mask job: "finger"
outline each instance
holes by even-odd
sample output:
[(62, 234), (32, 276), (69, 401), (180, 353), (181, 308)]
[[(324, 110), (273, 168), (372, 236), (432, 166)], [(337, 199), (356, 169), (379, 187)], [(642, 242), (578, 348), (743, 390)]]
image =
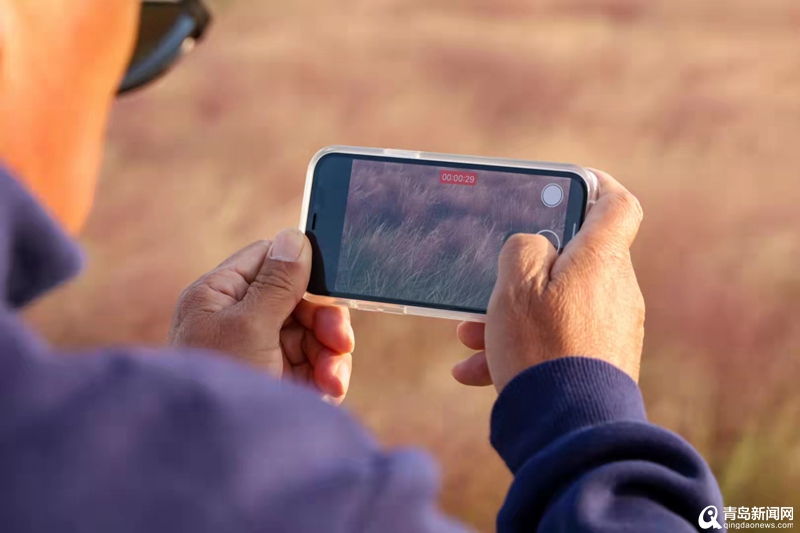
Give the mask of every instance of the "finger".
[(313, 366), (309, 362), (295, 366), (285, 365), (283, 375), (283, 379), (288, 379), (299, 385), (306, 386), (318, 392), (319, 392), (314, 382), (313, 375)]
[(634, 241), (639, 229), (642, 220), (643, 212), (640, 204), (636, 197), (605, 172), (592, 170), (597, 175), (600, 186), (600, 193), (597, 201), (587, 215), (586, 219), (580, 231), (564, 250), (565, 254), (569, 254), (571, 250), (590, 246), (602, 249), (611, 249), (620, 252), (627, 252)]
[(301, 301), (309, 282), (311, 267), (311, 247), (305, 235), (297, 229), (287, 229), (278, 234), (271, 246), (267, 255), (249, 288), (243, 302), (251, 307), (251, 312), (257, 313), (263, 320), (267, 328), (279, 329)]
[(342, 353), (355, 351), (355, 338), (351, 323), (349, 309), (343, 307), (315, 304), (303, 299), (294, 310), (293, 317), (296, 321), (308, 329), (313, 330), (319, 341), (332, 350)]
[(348, 312), (342, 308), (330, 306), (331, 307), (322, 307), (317, 310), (316, 319), (313, 330), (316, 337), (321, 343), (331, 350), (338, 353), (346, 353), (353, 352), (355, 348), (355, 340), (353, 331)]
[(559, 254), (547, 238), (541, 235), (515, 234), (509, 238), (501, 251), (498, 264), (498, 278), (495, 290), (513, 294), (521, 290), (528, 290), (541, 289), (548, 283), (550, 276), (550, 271)]
[(236, 272), (249, 284), (253, 282), (265, 259), (272, 243), (270, 240), (261, 240), (251, 244), (232, 255), (220, 264), (215, 270), (232, 270)]
[(229, 307), (241, 301), (245, 296), (251, 283), (255, 277), (265, 258), (270, 245), (270, 241), (262, 240), (254, 243), (240, 250), (225, 260), (213, 270), (198, 280), (197, 286), (208, 286), (215, 294), (208, 295), (206, 299), (215, 311), (221, 308)]
[(327, 401), (337, 404), (343, 400), (349, 387), (350, 377), (352, 369), (352, 353), (337, 353), (323, 346), (316, 338), (312, 332), (297, 322), (281, 329), (281, 345), (287, 364), (283, 376), (291, 376), (295, 381), (306, 382), (315, 387), (328, 397)]
[(458, 363), (452, 369), (452, 376), (460, 383), (469, 386), (488, 386), (493, 384), (492, 379), (490, 374), (485, 352), (481, 351)]
[(350, 320), (350, 313), (348, 308), (344, 307), (332, 306), (324, 304), (317, 304), (306, 300), (302, 300), (295, 309), (293, 316), (296, 320), (304, 326), (310, 329), (313, 329), (317, 310), (322, 308), (335, 307), (341, 309), (347, 320)]
[(598, 178), (599, 192), (598, 198), (605, 195), (628, 192), (628, 190), (619, 182), (609, 174), (606, 172), (598, 169), (590, 168), (589, 170)]
[(469, 349), (478, 351), (485, 349), (485, 341), (484, 337), (485, 331), (485, 323), (463, 322), (458, 325), (457, 334), (460, 341), (463, 344)]
[(299, 323), (294, 322), (282, 328), (280, 334), (280, 342), (284, 357), (290, 366), (295, 366), (309, 364), (313, 366), (317, 364), (321, 354), (325, 350), (331, 351), (335, 353), (348, 353), (346, 352), (337, 352), (328, 348), (320, 342), (312, 330), (307, 329)]
[(295, 367), (305, 364), (310, 364), (312, 358), (316, 360), (317, 355), (322, 348), (321, 344), (317, 342), (312, 333), (301, 325), (296, 323), (292, 323), (282, 328), (280, 332), (280, 344), (284, 357), (290, 366)]
[(314, 369), (314, 377), (317, 388), (328, 396), (328, 400), (335, 404), (341, 403), (344, 399), (349, 388), (350, 381), (352, 370), (352, 357), (351, 353), (339, 354), (331, 351), (324, 347), (319, 353)]

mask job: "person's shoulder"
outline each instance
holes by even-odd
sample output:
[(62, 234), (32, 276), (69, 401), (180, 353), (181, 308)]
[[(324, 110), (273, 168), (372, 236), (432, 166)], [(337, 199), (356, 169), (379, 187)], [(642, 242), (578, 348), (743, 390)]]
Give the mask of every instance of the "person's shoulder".
[(74, 520), (92, 531), (110, 529), (99, 525), (119, 524), (117, 531), (136, 531), (135, 524), (179, 523), (191, 531), (254, 530), (256, 524), (292, 519), (291, 524), (302, 523), (303, 512), (286, 513), (287, 509), (312, 496), (317, 506), (331, 506), (320, 518), (334, 516), (341, 503), (360, 501), (375, 472), (380, 453), (370, 437), (345, 411), (322, 402), (315, 393), (267, 377), (257, 370), (212, 354), (190, 351), (152, 351), (133, 349), (113, 349), (94, 354), (55, 355), (28, 357), (16, 376), (20, 385), (0, 394), (0, 413), (13, 413), (0, 426), (0, 470), (9, 474), (0, 481), (0, 490), (14, 490), (13, 509), (0, 502), (0, 514), (7, 513), (24, 523), (57, 524)]

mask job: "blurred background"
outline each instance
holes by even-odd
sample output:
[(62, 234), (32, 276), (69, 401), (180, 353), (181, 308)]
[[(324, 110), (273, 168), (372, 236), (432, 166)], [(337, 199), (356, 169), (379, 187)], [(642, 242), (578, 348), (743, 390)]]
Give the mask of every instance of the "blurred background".
[[(70, 347), (126, 343), (163, 344), (176, 297), (185, 286), (243, 245), (298, 223), (306, 166), (317, 148), (335, 143), (571, 162), (606, 169), (638, 195), (647, 213), (633, 256), (648, 305), (647, 334), (641, 384), (652, 420), (684, 435), (711, 462), (730, 506), (800, 506), (800, 179), (800, 4), (795, 0), (490, 0), (231, 0), (217, 3), (217, 23), (204, 44), (156, 87), (120, 102), (114, 113), (103, 179), (92, 218), (81, 240), (89, 259), (86, 275), (33, 308), (28, 316), (56, 345)], [(455, 341), (455, 323), (439, 320), (354, 313), (357, 342), (354, 379), (345, 407), (372, 428), (388, 446), (424, 446), (442, 462), (442, 507), (481, 531), (491, 531), (511, 478), (488, 444), (488, 420), (495, 392), (462, 388), (449, 375), (451, 365), (469, 353)]]

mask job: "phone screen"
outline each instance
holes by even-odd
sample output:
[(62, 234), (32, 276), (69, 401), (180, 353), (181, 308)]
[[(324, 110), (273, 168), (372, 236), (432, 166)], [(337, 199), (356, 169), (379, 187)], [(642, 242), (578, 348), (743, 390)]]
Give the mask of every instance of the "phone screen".
[(312, 277), (311, 292), (348, 298), (485, 313), (496, 280), (498, 256), (505, 241), (515, 233), (542, 234), (560, 251), (580, 227), (585, 209), (585, 186), (579, 176), (563, 172), (528, 171), (519, 168), (484, 167), (438, 162), (335, 154), (324, 158), (317, 166), (314, 189), (323, 191), (324, 205), (312, 200), (314, 207), (310, 212), (312, 241), (316, 248), (315, 270), (320, 259), (324, 262), (324, 272)]

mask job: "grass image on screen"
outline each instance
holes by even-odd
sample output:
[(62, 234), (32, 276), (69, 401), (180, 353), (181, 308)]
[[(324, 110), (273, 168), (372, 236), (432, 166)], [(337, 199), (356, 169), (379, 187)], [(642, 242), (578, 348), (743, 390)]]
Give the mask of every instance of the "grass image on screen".
[(563, 241), (571, 179), (504, 172), (464, 170), (418, 164), (355, 160), (352, 169), (335, 290), (341, 293), (483, 311), (487, 306), (497, 276), (497, 258), (505, 240), (514, 233), (541, 233), (554, 243)]

